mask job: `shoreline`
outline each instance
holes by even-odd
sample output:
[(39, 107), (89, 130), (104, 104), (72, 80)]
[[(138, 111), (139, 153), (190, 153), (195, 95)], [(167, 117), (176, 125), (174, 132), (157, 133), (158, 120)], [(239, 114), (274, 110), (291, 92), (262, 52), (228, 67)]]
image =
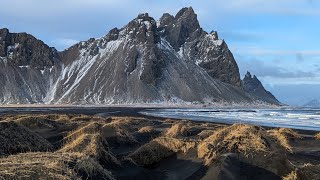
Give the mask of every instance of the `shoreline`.
[[(273, 125), (255, 124), (255, 123), (227, 120), (216, 120), (216, 122), (208, 120), (203, 119), (199, 118), (195, 119), (182, 117), (179, 118), (175, 117), (163, 117), (161, 116), (144, 114), (143, 112), (150, 110), (157, 109), (161, 110), (162, 109), (207, 109), (212, 109), (208, 107), (204, 108), (176, 107), (142, 107), (134, 106), (130, 107), (126, 106), (102, 106), (98, 107), (94, 106), (68, 106), (70, 105), (62, 106), (35, 106), (31, 107), (22, 105), (24, 106), (20, 106), (0, 107), (0, 115), (23, 114), (41, 114), (45, 113), (56, 114), (79, 114), (79, 112), (86, 115), (93, 115), (105, 117), (112, 116), (122, 116), (143, 117), (155, 119), (169, 119), (167, 118), (178, 120), (183, 120), (187, 119), (195, 122), (199, 122), (206, 123), (206, 122), (222, 124), (231, 125), (237, 123), (249, 124), (257, 126), (261, 126), (271, 128), (276, 128), (282, 126)], [(292, 128), (297, 130), (312, 131), (318, 131), (318, 129), (306, 129), (292, 126), (288, 126), (288, 128)], [(254, 110), (263, 110), (264, 108), (261, 109), (257, 108), (252, 109), (247, 107), (248, 108), (239, 108), (242, 110), (251, 109), (250, 112), (257, 112)], [(227, 109), (231, 108), (213, 108), (213, 110)], [(236, 109), (235, 107), (230, 109)], [(278, 108), (274, 110), (279, 110)]]
[(143, 103), (121, 104), (40, 104), (42, 103), (36, 104), (0, 104), (0, 108), (24, 108), (22, 107), (29, 108), (45, 108), (49, 107), (56, 108), (72, 108), (77, 107), (82, 108), (80, 107), (87, 108), (108, 108), (112, 107), (133, 108), (135, 107), (140, 108), (281, 108), (290, 107), (292, 106), (284, 105), (277, 105), (262, 103), (231, 103), (224, 102), (220, 103), (203, 103), (205, 104), (198, 103), (192, 104), (194, 103)]

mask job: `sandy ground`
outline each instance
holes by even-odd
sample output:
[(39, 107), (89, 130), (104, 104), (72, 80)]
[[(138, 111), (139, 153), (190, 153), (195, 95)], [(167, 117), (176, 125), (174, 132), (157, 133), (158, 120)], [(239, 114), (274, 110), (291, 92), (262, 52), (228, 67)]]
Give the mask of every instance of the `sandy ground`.
[[(90, 108), (70, 107), (66, 108), (56, 107), (41, 107), (30, 109), (15, 107), (1, 109), (0, 124), (0, 172), (0, 179), (41, 179), (45, 176), (54, 179), (168, 179), (281, 179), (291, 173), (296, 173), (298, 179), (320, 177), (320, 140), (315, 140), (314, 135), (318, 132), (310, 131), (292, 131), (241, 125), (228, 125), (204, 122), (195, 122), (184, 120), (176, 120), (148, 117), (138, 114), (144, 108), (112, 107)], [(25, 137), (34, 137), (35, 141)], [(32, 162), (37, 157), (37, 163)], [(23, 128), (23, 137), (20, 133)], [(28, 146), (35, 146), (29, 149)]]

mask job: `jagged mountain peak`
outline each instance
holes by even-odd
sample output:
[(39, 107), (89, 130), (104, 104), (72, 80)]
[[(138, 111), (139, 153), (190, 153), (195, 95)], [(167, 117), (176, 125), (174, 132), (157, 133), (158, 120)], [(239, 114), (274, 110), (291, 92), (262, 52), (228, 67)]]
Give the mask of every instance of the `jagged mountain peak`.
[(250, 84), (250, 86), (247, 86), (245, 87), (250, 89), (248, 90), (253, 90), (254, 88), (263, 87), (262, 83), (261, 82), (257, 77), (256, 75), (252, 75), (248, 70), (246, 74), (244, 77), (243, 82), (246, 83)]
[(246, 72), (248, 73), (246, 73), (244, 78), (247, 79), (251, 79), (252, 77), (251, 73), (248, 71)]
[(242, 85), (245, 91), (246, 92), (255, 99), (270, 103), (279, 105), (280, 103), (270, 92), (265, 89), (261, 82), (257, 77), (258, 76), (254, 75), (252, 76), (250, 72), (248, 70), (243, 80), (242, 81)]
[(213, 40), (219, 40), (218, 32), (216, 31), (211, 31), (210, 34), (212, 36)]
[(191, 16), (197, 16), (192, 7), (185, 7), (183, 8), (176, 14), (175, 19), (179, 19), (179, 18), (183, 17), (187, 18)]
[(0, 37), (4, 37), (5, 35), (9, 33), (9, 29), (5, 28), (0, 28)]
[(155, 20), (151, 17), (150, 17), (148, 13), (140, 13), (137, 17), (136, 19), (143, 19), (141, 20), (146, 21)]
[(158, 27), (164, 27), (170, 25), (175, 19), (176, 18), (172, 15), (168, 13), (164, 13), (161, 18), (160, 18), (158, 22), (159, 22)]
[(172, 46), (174, 49), (178, 51), (182, 45), (186, 42), (188, 38), (195, 37), (199, 37), (203, 32), (198, 21), (197, 16), (191, 7), (187, 8), (184, 8), (179, 11), (176, 15), (175, 17), (167, 13), (163, 14), (159, 21), (159, 28), (163, 29), (164, 31), (163, 33), (167, 40)]
[(51, 67), (54, 65), (55, 61), (59, 59), (58, 54), (56, 49), (47, 45), (42, 41), (38, 39), (31, 35), (24, 32), (20, 33), (11, 33), (8, 29), (4, 28), (0, 30), (0, 56), (5, 59), (8, 65), (21, 66), (30, 66), (36, 68), (43, 69), (47, 67)]

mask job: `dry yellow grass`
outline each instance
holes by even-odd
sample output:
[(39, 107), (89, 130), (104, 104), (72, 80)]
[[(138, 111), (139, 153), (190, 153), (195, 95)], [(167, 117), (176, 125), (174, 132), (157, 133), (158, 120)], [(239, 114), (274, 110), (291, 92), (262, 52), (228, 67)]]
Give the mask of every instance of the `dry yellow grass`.
[(314, 139), (320, 140), (320, 133), (318, 133), (314, 136), (316, 138)]
[(297, 172), (298, 176), (298, 178), (302, 180), (309, 179), (316, 180), (320, 180), (320, 165), (305, 164), (302, 168), (299, 168)]
[(109, 141), (111, 141), (118, 144), (138, 144), (138, 142), (130, 132), (121, 126), (120, 127), (119, 123), (116, 123), (112, 122), (114, 123), (109, 123), (104, 125), (101, 130), (102, 136), (106, 138)]
[(141, 128), (137, 131), (140, 133), (151, 133), (155, 132), (155, 129), (151, 126), (146, 126)]
[(101, 129), (103, 125), (99, 123), (95, 122), (91, 122), (91, 123), (86, 124), (83, 126), (77, 129), (76, 130), (69, 133), (68, 134), (64, 139), (64, 140), (69, 142), (73, 140), (74, 139), (75, 139), (84, 134), (93, 134), (100, 133), (101, 131)]
[(89, 157), (88, 156), (84, 157), (77, 153), (25, 153), (21, 154), (15, 155), (0, 159), (0, 179), (60, 179), (64, 180), (83, 179), (114, 179), (111, 173), (105, 169), (98, 163)]
[(281, 128), (277, 129), (269, 130), (268, 132), (272, 137), (277, 140), (279, 144), (287, 150), (287, 151), (292, 153), (293, 151), (292, 147), (290, 145), (290, 140), (299, 139), (303, 138), (297, 133), (291, 129), (285, 128)]
[(170, 137), (174, 137), (183, 136), (187, 135), (187, 133), (189, 129), (189, 127), (184, 123), (179, 123), (172, 125), (171, 128), (170, 128), (166, 131), (165, 136)]
[(195, 148), (196, 144), (195, 142), (189, 142), (174, 138), (166, 137), (159, 137), (146, 144), (142, 146), (137, 150), (131, 154), (130, 153), (129, 158), (132, 158), (134, 162), (140, 165), (145, 166), (151, 165), (160, 161), (163, 159), (172, 155), (175, 153), (180, 152), (185, 153), (189, 151), (190, 149)]
[(199, 139), (203, 140), (203, 139), (207, 138), (213, 134), (214, 134), (215, 131), (213, 130), (205, 130), (201, 131), (198, 135)]
[(135, 130), (135, 128), (133, 127), (145, 125), (146, 121), (145, 119), (139, 119), (131, 117), (113, 117), (111, 123), (110, 121), (109, 125), (120, 127), (123, 129), (128, 130), (128, 131)]
[(198, 147), (198, 157), (203, 158), (209, 163), (213, 159), (215, 159), (218, 155), (229, 152), (240, 153), (246, 155), (256, 152), (268, 152), (268, 144), (264, 136), (262, 129), (247, 125), (236, 124), (229, 127), (227, 127), (217, 130), (214, 134), (203, 140), (203, 141)]
[(282, 180), (298, 180), (298, 176), (296, 171), (293, 171), (287, 175), (283, 177), (282, 176)]
[[(57, 128), (64, 125), (64, 124), (54, 120), (50, 119), (51, 118), (47, 116), (41, 115), (37, 115), (39, 116), (27, 116), (16, 119), (15, 122), (16, 122), (21, 125), (22, 125), (31, 129), (45, 128), (49, 128), (49, 129), (53, 128)], [(56, 117), (50, 117), (52, 118), (58, 118), (58, 116)]]
[(302, 136), (293, 130), (288, 128), (279, 128), (279, 132), (284, 135), (288, 138), (293, 139), (302, 139)]
[(320, 165), (304, 164), (303, 167), (298, 168), (282, 178), (284, 180), (316, 180), (320, 180)]
[(105, 165), (109, 166), (113, 166), (115, 167), (120, 166), (120, 162), (115, 158), (109, 150), (108, 144), (104, 137), (101, 134), (101, 129), (102, 125), (98, 123), (92, 123), (80, 128), (67, 136), (65, 139), (65, 145), (57, 152), (65, 152), (80, 153), (84, 155), (85, 156), (89, 156), (100, 162)]
[(11, 154), (23, 152), (45, 151), (48, 151), (52, 149), (52, 147), (50, 143), (46, 140), (33, 132), (27, 128), (16, 123), (11, 121), (10, 122), (2, 121), (0, 123), (0, 155)]

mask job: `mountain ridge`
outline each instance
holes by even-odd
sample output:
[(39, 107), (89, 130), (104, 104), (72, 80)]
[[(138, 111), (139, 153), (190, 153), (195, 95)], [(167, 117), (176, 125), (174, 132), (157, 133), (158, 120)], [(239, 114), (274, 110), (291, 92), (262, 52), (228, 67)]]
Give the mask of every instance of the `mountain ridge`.
[[(256, 101), (244, 91), (241, 83), (238, 66), (232, 54), (224, 40), (219, 40), (216, 32), (208, 33), (202, 30), (194, 10), (190, 7), (182, 9), (174, 16), (165, 13), (158, 22), (146, 13), (140, 14), (121, 29), (115, 28), (111, 30), (103, 37), (96, 39), (92, 38), (87, 41), (82, 41), (59, 53), (31, 35), (22, 49), (27, 49), (30, 56), (22, 56), (19, 50), (13, 50), (11, 60), (5, 52), (9, 52), (4, 33), (0, 34), (2, 43), (0, 47), (2, 54), (0, 61), (5, 68), (0, 69), (0, 78), (2, 82), (0, 89), (1, 96), (0, 102), (17, 104), (22, 103), (71, 104), (112, 104), (166, 102), (234, 102), (239, 103)], [(28, 63), (16, 64), (7, 63), (19, 58)], [(37, 57), (41, 55), (45, 56), (52, 64), (43, 62)], [(21, 39), (15, 39), (11, 41), (11, 45), (21, 41)], [(36, 57), (34, 61), (30, 61), (31, 57)], [(38, 47), (45, 47), (39, 52)], [(39, 62), (39, 64), (33, 64), (30, 62)], [(12, 80), (7, 76), (11, 74)]]

